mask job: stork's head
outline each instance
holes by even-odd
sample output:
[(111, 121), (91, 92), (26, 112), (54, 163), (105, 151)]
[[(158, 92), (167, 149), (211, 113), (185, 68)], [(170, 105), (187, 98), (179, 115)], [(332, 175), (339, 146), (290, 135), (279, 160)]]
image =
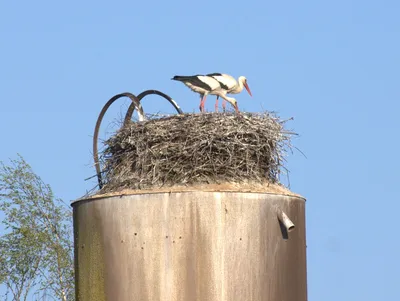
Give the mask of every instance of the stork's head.
[(247, 80), (245, 76), (240, 76), (239, 78), (239, 82), (241, 82), (249, 94), (251, 97), (252, 95), (252, 94), (249, 87), (247, 83)]
[(230, 97), (226, 97), (226, 100), (231, 103), (237, 113), (239, 113), (239, 111), (237, 101), (235, 98)]

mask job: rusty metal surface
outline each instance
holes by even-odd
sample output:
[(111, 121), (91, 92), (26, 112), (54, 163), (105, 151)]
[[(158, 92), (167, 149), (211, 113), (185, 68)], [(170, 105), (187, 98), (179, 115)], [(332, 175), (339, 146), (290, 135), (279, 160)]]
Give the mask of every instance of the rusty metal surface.
[[(180, 193), (138, 194), (77, 201), (73, 204), (74, 220), (77, 301), (99, 300), (132, 301), (193, 301), (307, 301), (305, 222), (305, 201), (300, 197), (255, 193), (207, 192), (184, 192)], [(295, 225), (295, 229), (289, 233), (285, 232), (277, 217), (277, 210), (283, 210)]]

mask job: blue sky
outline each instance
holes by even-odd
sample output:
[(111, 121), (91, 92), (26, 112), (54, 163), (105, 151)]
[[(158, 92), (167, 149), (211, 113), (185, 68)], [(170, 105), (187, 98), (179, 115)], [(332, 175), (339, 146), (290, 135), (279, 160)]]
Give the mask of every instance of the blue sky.
[[(329, 1), (178, 1), (72, 1), (61, 3), (54, 1), (1, 1), (0, 6), (0, 95), (1, 99), (0, 122), (2, 137), (0, 160), (14, 159), (19, 152), (41, 177), (50, 184), (57, 195), (67, 201), (80, 197), (97, 183), (83, 180), (94, 174), (91, 156), (93, 128), (102, 106), (113, 95), (127, 91), (137, 94), (147, 89), (158, 89), (172, 96), (186, 112), (198, 111), (198, 97), (180, 83), (170, 80), (171, 76), (215, 72), (229, 73), (235, 76), (245, 75), (253, 93), (253, 99), (244, 92), (236, 97), (241, 110), (256, 112), (265, 109), (275, 111), (283, 118), (295, 117), (288, 125), (301, 135), (293, 143), (306, 154), (307, 159), (296, 151), (289, 159), (291, 189), (307, 197), (308, 290), (310, 301), (364, 300), (400, 300), (398, 285), (400, 241), (396, 232), (400, 207), (397, 196), (399, 154), (400, 42), (400, 1), (343, 0)], [(172, 108), (159, 97), (148, 97), (143, 104), (147, 112), (173, 112)], [(105, 126), (121, 116), (129, 102), (122, 101), (114, 106), (104, 121)], [(104, 138), (114, 128), (103, 126), (101, 133)], [(215, 97), (210, 97), (205, 107), (212, 111)]]

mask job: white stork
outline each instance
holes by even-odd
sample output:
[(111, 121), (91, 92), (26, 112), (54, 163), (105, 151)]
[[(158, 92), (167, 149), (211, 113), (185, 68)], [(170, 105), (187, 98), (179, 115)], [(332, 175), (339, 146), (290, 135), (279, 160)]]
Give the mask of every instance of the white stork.
[[(247, 80), (245, 76), (240, 76), (236, 82), (236, 79), (230, 75), (226, 74), (218, 73), (212, 73), (206, 75), (217, 80), (220, 84), (222, 90), (226, 91), (226, 94), (237, 94), (242, 92), (243, 88), (245, 88), (248, 92), (251, 97), (253, 95), (252, 94), (249, 87), (247, 83)], [(218, 111), (218, 101), (219, 95), (217, 95), (216, 103), (215, 106), (215, 110)], [(225, 99), (222, 104), (223, 110), (225, 111), (226, 104)]]
[(215, 95), (221, 97), (225, 100), (232, 104), (236, 111), (239, 112), (236, 99), (226, 96), (226, 92), (221, 87), (220, 83), (214, 78), (209, 76), (199, 75), (192, 76), (173, 76), (172, 80), (180, 81), (183, 83), (193, 91), (200, 94), (201, 98), (200, 103), (200, 111), (204, 113), (204, 107), (206, 98), (208, 94)]

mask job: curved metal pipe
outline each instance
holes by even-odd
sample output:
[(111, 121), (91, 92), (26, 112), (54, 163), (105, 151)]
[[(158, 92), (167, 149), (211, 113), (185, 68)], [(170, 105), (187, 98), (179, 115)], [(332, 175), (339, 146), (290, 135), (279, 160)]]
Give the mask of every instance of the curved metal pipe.
[[(169, 101), (174, 107), (176, 110), (178, 114), (183, 114), (183, 112), (182, 110), (176, 102), (169, 96), (164, 93), (157, 90), (146, 90), (138, 95), (139, 102), (140, 101), (146, 96), (151, 94), (155, 94), (163, 97)], [(124, 121), (124, 125), (126, 125), (129, 120), (131, 120), (133, 112), (134, 112), (135, 106), (134, 104), (131, 104), (128, 109), (127, 113), (126, 113)]]
[(295, 226), (294, 224), (289, 218), (282, 210), (278, 210), (278, 217), (279, 221), (283, 224), (287, 231), (288, 232), (292, 232), (290, 231), (294, 230)]
[(128, 92), (118, 94), (114, 96), (106, 103), (101, 111), (97, 120), (94, 132), (93, 143), (93, 156), (99, 185), (99, 189), (101, 189), (103, 185), (102, 181), (101, 172), (98, 155), (98, 146), (97, 144), (100, 126), (103, 118), (106, 112), (113, 102), (122, 97), (128, 97), (131, 99), (132, 103), (129, 108), (133, 107), (132, 112), (136, 108), (138, 112), (139, 121), (144, 121), (146, 118), (142, 107), (139, 100), (136, 96)]

